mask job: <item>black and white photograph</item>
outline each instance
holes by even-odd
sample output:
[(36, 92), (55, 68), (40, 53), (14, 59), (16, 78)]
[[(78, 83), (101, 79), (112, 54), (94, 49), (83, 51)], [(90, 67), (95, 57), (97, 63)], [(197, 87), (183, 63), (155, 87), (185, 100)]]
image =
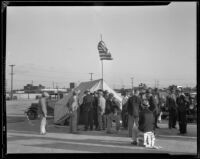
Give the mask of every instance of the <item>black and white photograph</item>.
[(197, 13), (197, 2), (170, 2), (163, 5), (102, 5), (88, 5), (34, 6), (7, 6), (6, 10), (5, 93), (7, 154), (33, 154), (52, 153), (56, 154), (83, 153), (138, 153), (145, 154), (149, 153), (177, 155), (197, 155), (197, 149)]

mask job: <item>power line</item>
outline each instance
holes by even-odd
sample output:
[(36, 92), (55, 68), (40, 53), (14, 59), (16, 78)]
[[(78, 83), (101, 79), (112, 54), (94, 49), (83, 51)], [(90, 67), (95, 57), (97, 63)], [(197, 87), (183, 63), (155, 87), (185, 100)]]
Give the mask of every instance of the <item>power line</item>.
[(16, 65), (11, 64), (13, 65), (9, 65), (11, 68), (11, 74), (10, 72), (11, 76), (11, 101), (13, 98), (13, 77), (14, 73), (13, 72), (13, 67)]

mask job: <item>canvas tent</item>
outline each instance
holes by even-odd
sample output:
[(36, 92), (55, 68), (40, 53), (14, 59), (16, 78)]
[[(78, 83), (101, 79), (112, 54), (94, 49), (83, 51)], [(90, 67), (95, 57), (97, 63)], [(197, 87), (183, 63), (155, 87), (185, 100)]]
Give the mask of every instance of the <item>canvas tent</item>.
[[(106, 82), (100, 79), (98, 80), (97, 80), (86, 82), (79, 83), (81, 84), (73, 90), (80, 90), (79, 98), (80, 104), (84, 101), (83, 100), (84, 92), (88, 89), (92, 92), (96, 91), (100, 89), (102, 89), (102, 85), (103, 86), (103, 90), (107, 90), (109, 93), (113, 93), (115, 98), (118, 100), (121, 108), (122, 101), (122, 97), (119, 95), (112, 89), (106, 84)], [(54, 113), (54, 122), (55, 124), (59, 124), (63, 125), (65, 120), (69, 117), (68, 109), (67, 106), (66, 106), (69, 99), (72, 95), (72, 92), (65, 96), (55, 104)]]

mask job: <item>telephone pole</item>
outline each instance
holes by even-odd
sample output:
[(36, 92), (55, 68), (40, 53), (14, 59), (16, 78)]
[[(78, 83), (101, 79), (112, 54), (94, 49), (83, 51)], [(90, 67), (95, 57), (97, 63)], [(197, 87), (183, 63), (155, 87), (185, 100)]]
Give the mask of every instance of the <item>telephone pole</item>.
[(93, 80), (92, 77), (92, 76), (94, 73), (89, 73), (91, 76), (91, 80), (90, 78), (91, 82)]
[(157, 88), (159, 88), (159, 79), (157, 82)]
[(54, 80), (53, 82), (53, 90), (54, 88)]
[(133, 82), (134, 78), (132, 76), (131, 78), (132, 89), (133, 91)]
[(11, 68), (11, 74), (10, 72), (11, 76), (11, 101), (13, 98), (13, 77), (14, 73), (13, 72), (13, 67), (16, 65), (11, 64), (13, 65), (9, 65)]

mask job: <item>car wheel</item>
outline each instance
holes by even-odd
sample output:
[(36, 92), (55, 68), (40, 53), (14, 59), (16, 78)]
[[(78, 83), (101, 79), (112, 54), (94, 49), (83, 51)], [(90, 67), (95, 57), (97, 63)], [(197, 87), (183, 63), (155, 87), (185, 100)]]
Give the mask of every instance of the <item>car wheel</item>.
[(33, 120), (36, 119), (36, 113), (32, 111), (28, 111), (27, 113), (29, 120)]

